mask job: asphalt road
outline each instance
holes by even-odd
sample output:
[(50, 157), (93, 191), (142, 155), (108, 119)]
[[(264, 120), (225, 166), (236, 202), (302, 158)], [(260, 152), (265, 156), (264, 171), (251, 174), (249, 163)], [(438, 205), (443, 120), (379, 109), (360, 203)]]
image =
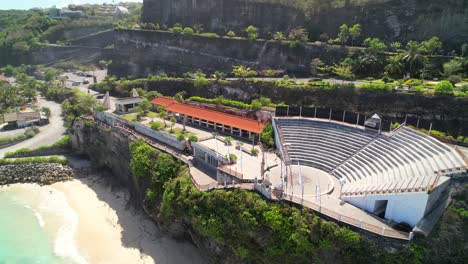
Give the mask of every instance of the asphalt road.
[(64, 121), (61, 115), (61, 105), (52, 101), (48, 101), (41, 97), (38, 103), (39, 107), (48, 107), (51, 111), (51, 115), (49, 119), (49, 124), (44, 126), (39, 126), (40, 133), (33, 137), (22, 142), (6, 148), (0, 149), (0, 158), (2, 158), (6, 152), (11, 152), (17, 150), (21, 148), (27, 148), (34, 149), (46, 145), (51, 145), (58, 141), (65, 135), (66, 129), (64, 126)]

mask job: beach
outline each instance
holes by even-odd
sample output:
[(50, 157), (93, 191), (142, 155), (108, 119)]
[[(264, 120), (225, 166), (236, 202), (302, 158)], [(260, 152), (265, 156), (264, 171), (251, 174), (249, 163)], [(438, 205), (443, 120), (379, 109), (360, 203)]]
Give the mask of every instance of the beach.
[[(124, 189), (109, 183), (110, 178), (96, 177), (89, 177), (82, 179), (58, 183), (48, 186), (41, 187), (33, 184), (19, 184), (1, 187), (0, 191), (11, 191), (22, 192), (21, 200), (27, 200), (23, 206), (32, 208), (40, 226), (48, 231), (53, 250), (53, 254), (70, 260), (62, 263), (110, 263), (115, 264), (140, 263), (144, 264), (151, 263), (163, 264), (168, 263), (208, 263), (207, 258), (191, 243), (177, 241), (162, 233), (152, 221), (141, 210), (136, 208), (129, 202), (130, 194)], [(27, 196), (32, 198), (23, 198)]]

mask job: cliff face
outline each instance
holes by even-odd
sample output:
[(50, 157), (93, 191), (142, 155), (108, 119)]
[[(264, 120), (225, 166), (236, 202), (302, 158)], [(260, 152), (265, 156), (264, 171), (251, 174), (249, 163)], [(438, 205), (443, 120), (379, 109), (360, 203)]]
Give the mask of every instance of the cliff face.
[(140, 191), (140, 188), (137, 180), (132, 174), (130, 168), (130, 156), (129, 143), (134, 140), (133, 136), (125, 133), (119, 130), (106, 129), (95, 124), (87, 125), (81, 121), (75, 122), (70, 132), (73, 153), (81, 155), (87, 156), (92, 163), (93, 167), (100, 168), (111, 172), (112, 176), (123, 185), (129, 188), (130, 193), (135, 196), (135, 200), (138, 204), (142, 199), (143, 195)]
[(219, 71), (232, 72), (232, 65), (246, 65), (258, 69), (279, 69), (296, 73), (308, 73), (310, 61), (314, 58), (319, 58), (327, 64), (337, 63), (347, 56), (347, 49), (327, 45), (311, 44), (302, 45), (292, 48), (286, 43), (281, 43), (270, 41), (257, 41), (252, 43), (244, 39), (234, 39), (176, 35), (167, 32), (136, 30), (116, 30), (115, 34), (113, 62), (109, 70), (111, 75), (124, 76), (139, 76), (144, 77), (151, 73), (180, 73), (200, 69), (210, 72)]
[(261, 3), (253, 1), (223, 0), (145, 0), (143, 3), (143, 9), (142, 18), (143, 22), (159, 23), (161, 25), (171, 26), (177, 23), (190, 26), (197, 24), (201, 24), (206, 30), (210, 31), (221, 32), (232, 29), (234, 30), (243, 29), (250, 25), (257, 25), (262, 27), (262, 30), (274, 32), (274, 31), (285, 30), (292, 25), (299, 25), (303, 24), (305, 20), (303, 14), (293, 8), (277, 4)]
[[(322, 33), (336, 35), (339, 26), (344, 23), (348, 24), (361, 23), (363, 30), (363, 36), (374, 36), (391, 41), (397, 40), (402, 41), (427, 39), (435, 35), (440, 36), (442, 40), (450, 45), (459, 45), (468, 40), (468, 0), (449, 0), (445, 1), (433, 0), (368, 0), (358, 1), (348, 0), (326, 1), (305, 0), (301, 1), (247, 0), (144, 0), (142, 21), (171, 26), (176, 23), (181, 23), (186, 26), (202, 24), (207, 31), (225, 32), (230, 29), (240, 33), (250, 24), (260, 28), (264, 32), (273, 32), (290, 28), (299, 25), (307, 28), (313, 38), (317, 38)], [(297, 6), (301, 9), (292, 8)]]

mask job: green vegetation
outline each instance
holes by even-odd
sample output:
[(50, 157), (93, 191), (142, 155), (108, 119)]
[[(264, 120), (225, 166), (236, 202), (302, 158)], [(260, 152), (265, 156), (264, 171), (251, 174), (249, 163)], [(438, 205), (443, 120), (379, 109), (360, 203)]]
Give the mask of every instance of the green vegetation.
[(73, 96), (70, 98), (65, 100), (62, 105), (62, 109), (63, 113), (66, 118), (66, 126), (69, 127), (72, 125), (75, 119), (84, 115), (92, 114), (92, 110), (102, 110), (103, 108), (102, 104), (93, 96), (85, 93), (78, 90), (73, 90)]
[(0, 165), (14, 164), (35, 163), (57, 163), (65, 165), (68, 164), (68, 160), (66, 158), (58, 157), (52, 156), (54, 157), (37, 157), (27, 158), (7, 159), (0, 159)]
[(22, 148), (17, 150), (13, 152), (9, 152), (5, 153), (4, 157), (7, 158), (25, 154), (33, 152), (39, 150), (43, 150), (53, 148), (67, 148), (71, 147), (71, 143), (69, 135), (65, 136), (55, 143), (51, 145), (41, 146), (40, 147), (36, 149)]
[(261, 134), (261, 142), (267, 146), (270, 147), (274, 147), (275, 143), (273, 127), (271, 123), (268, 123), (264, 128)]
[(142, 140), (136, 140), (130, 144), (131, 160), (130, 165), (132, 174), (138, 178), (139, 182), (157, 196), (159, 197), (163, 194), (165, 187), (165, 183), (174, 178), (182, 172), (184, 168), (181, 162), (172, 158), (169, 154), (164, 153), (149, 146)]

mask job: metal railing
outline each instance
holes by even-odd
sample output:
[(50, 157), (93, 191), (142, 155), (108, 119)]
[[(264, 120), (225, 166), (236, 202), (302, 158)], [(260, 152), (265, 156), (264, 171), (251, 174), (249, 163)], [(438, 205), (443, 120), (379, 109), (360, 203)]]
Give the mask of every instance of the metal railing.
[(329, 209), (325, 208), (320, 205), (308, 200), (306, 201), (298, 197), (292, 196), (286, 193), (283, 199), (303, 206), (311, 209), (317, 212), (327, 216), (337, 221), (337, 222), (341, 222), (351, 226), (356, 227), (381, 236), (393, 238), (403, 240), (411, 240), (413, 234), (396, 230), (389, 227), (388, 228), (384, 227), (377, 226), (366, 222), (362, 220), (358, 220), (351, 217), (345, 216)]

